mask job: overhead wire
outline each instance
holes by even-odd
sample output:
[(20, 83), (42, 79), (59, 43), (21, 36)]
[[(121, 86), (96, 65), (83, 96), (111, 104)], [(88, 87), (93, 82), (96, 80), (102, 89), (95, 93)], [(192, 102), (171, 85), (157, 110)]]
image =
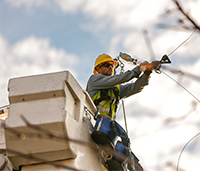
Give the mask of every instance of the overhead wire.
[(200, 132), (193, 137), (186, 143), (182, 149), (178, 158), (176, 170), (177, 171), (179, 170), (179, 166), (180, 160), (181, 157), (183, 152), (189, 143), (193, 140), (198, 136), (200, 135)]
[[(198, 103), (200, 103), (200, 100), (187, 89), (181, 84), (174, 79), (163, 71), (160, 71), (176, 83), (186, 91), (196, 100), (197, 100)], [(179, 165), (182, 154), (188, 144), (194, 139), (198, 136), (200, 135), (200, 132), (197, 134), (186, 143), (184, 147), (183, 147), (179, 156), (178, 159), (176, 170), (177, 171), (179, 170)], [(184, 41), (171, 52), (167, 55), (170, 56), (172, 54), (184, 44), (194, 35), (197, 30), (200, 30), (198, 29), (199, 28), (195, 29), (185, 41)]]
[[(186, 39), (180, 44), (172, 51), (167, 55), (169, 56), (171, 55), (176, 51), (184, 44), (193, 36), (198, 29), (197, 27), (190, 35), (187, 39)], [(193, 96), (194, 100), (195, 98), (200, 104), (200, 100), (195, 96), (187, 89), (181, 84), (167, 74), (163, 71), (160, 71), (163, 73), (175, 82), (186, 91), (192, 96)]]
[(185, 40), (171, 52), (167, 55), (170, 56), (172, 54), (184, 44), (191, 38), (198, 29), (195, 29), (186, 40)]
[[(152, 47), (150, 40), (148, 37), (148, 33), (145, 29), (145, 31), (143, 31), (143, 36), (144, 34), (146, 44), (149, 50), (150, 56), (152, 57), (156, 56), (153, 54), (155, 54)], [(173, 50), (166, 56), (169, 56), (171, 55), (176, 51), (191, 38), (196, 32), (197, 30), (198, 32), (198, 28), (197, 28), (189, 35), (190, 36), (186, 39)], [(191, 95), (200, 103), (200, 100), (195, 96), (187, 89), (181, 84), (167, 74), (163, 71), (160, 72), (164, 73), (167, 76), (172, 80), (175, 82), (186, 91)], [(179, 74), (182, 71), (178, 71)], [(183, 71), (182, 73), (184, 73)], [(198, 78), (197, 76), (196, 78)]]
[[(186, 91), (196, 100), (197, 100), (198, 103), (200, 103), (200, 100), (187, 89), (181, 84), (174, 79), (163, 71), (160, 72), (164, 74), (176, 83)], [(189, 37), (185, 40), (178, 46), (172, 51), (167, 55), (169, 56), (171, 55), (177, 50), (184, 44), (194, 35), (197, 30), (200, 31), (199, 27), (198, 27), (195, 25), (196, 27), (196, 29), (191, 33)], [(180, 155), (179, 155), (177, 164), (176, 171), (180, 170), (179, 169), (180, 158), (181, 158), (183, 152), (188, 144), (194, 139), (198, 136), (200, 135), (200, 132), (197, 134), (187, 142), (181, 151)], [(191, 20), (182, 9), (176, 0), (173, 1), (177, 4), (177, 5), (179, 9), (193, 24), (195, 24), (197, 24), (191, 21)], [(146, 39), (145, 38), (147, 46), (149, 45), (150, 41)], [(149, 48), (150, 49), (151, 47), (151, 53), (153, 52), (152, 49), (151, 45)], [(148, 34), (144, 35), (147, 36), (147, 35)]]
[(181, 84), (170, 76), (163, 71), (160, 72), (164, 74), (176, 83), (186, 91), (196, 100), (200, 103), (200, 100), (194, 95), (186, 88)]

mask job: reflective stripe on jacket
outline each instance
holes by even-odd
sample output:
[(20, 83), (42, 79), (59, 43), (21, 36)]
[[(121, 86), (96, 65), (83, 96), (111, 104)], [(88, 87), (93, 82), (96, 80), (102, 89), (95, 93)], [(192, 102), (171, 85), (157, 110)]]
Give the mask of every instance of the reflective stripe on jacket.
[(115, 119), (116, 117), (116, 112), (117, 106), (119, 102), (120, 85), (116, 85), (118, 86), (115, 86), (115, 91), (113, 87), (113, 89), (105, 89), (98, 91), (98, 93), (93, 96), (92, 99), (95, 104), (99, 109), (99, 114), (101, 114), (108, 115), (111, 119)]

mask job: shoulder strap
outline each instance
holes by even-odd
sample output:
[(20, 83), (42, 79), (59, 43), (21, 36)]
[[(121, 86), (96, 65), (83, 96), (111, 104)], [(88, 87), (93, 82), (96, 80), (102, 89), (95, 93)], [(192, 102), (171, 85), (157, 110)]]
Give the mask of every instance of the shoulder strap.
[(101, 101), (106, 100), (110, 100), (110, 98), (111, 98), (108, 94), (109, 89), (101, 89), (100, 92), (100, 98), (99, 98), (95, 100), (94, 99), (94, 104), (97, 106)]
[(114, 93), (116, 98), (115, 105), (116, 103), (115, 108), (115, 112), (116, 112), (119, 102), (120, 98), (119, 100), (119, 89), (116, 87), (113, 88), (113, 93)]

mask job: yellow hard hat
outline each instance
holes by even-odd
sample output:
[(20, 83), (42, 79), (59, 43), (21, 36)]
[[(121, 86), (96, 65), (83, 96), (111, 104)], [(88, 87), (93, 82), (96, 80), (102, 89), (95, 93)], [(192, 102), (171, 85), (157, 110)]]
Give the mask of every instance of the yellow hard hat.
[(97, 66), (102, 63), (107, 62), (113, 62), (114, 66), (114, 69), (116, 67), (118, 63), (116, 62), (118, 61), (113, 60), (112, 57), (111, 58), (108, 54), (102, 53), (104, 54), (99, 55), (96, 60), (95, 63), (94, 70), (93, 68), (93, 73), (96, 74), (98, 73), (96, 69)]

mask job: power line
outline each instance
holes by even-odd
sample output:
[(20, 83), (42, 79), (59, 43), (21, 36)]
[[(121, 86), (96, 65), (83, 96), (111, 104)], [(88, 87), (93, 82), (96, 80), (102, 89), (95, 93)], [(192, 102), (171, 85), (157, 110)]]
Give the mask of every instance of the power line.
[(161, 72), (163, 73), (168, 77), (175, 82), (186, 91), (192, 96), (194, 97), (192, 98), (195, 98), (200, 104), (200, 100), (195, 96), (187, 89), (181, 84), (174, 79), (170, 76), (164, 72), (162, 70)]
[(178, 159), (176, 171), (180, 170), (179, 169), (180, 158), (181, 158), (183, 152), (188, 144), (194, 139), (198, 136), (200, 135), (200, 132), (197, 134), (188, 141), (185, 145), (181, 151), (181, 152)]
[(171, 67), (162, 66), (162, 68), (167, 70), (175, 74), (179, 74), (183, 76), (186, 76), (197, 81), (200, 81), (200, 77), (196, 75), (183, 71), (175, 69), (169, 68)]
[(195, 29), (186, 40), (185, 40), (177, 47), (171, 52), (167, 55), (170, 56), (172, 54), (184, 44), (191, 38), (198, 29)]

